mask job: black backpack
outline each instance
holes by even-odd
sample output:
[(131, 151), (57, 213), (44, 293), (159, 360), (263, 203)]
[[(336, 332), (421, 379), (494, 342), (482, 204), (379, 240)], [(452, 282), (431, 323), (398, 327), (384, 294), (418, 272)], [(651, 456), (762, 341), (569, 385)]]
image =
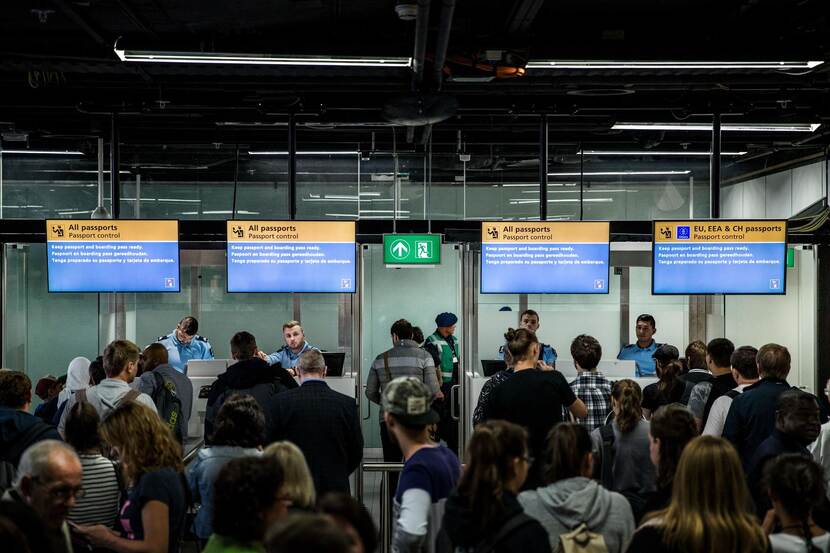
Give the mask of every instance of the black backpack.
[(156, 371), (152, 372), (155, 384), (153, 392), (151, 397), (157, 409), (159, 417), (171, 430), (179, 443), (183, 443), (183, 437), (180, 424), (183, 416), (183, 411), (181, 399), (177, 395), (175, 385), (171, 382), (165, 381), (164, 377)]

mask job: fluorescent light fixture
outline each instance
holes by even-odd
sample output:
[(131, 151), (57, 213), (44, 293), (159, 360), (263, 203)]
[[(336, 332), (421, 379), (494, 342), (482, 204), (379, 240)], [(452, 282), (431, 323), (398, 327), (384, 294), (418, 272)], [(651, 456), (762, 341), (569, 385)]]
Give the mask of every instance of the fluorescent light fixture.
[(617, 171), (595, 172), (585, 172), (581, 173), (577, 172), (570, 172), (566, 173), (562, 172), (558, 172), (548, 173), (548, 176), (580, 176), (580, 174), (586, 176), (659, 176), (682, 175), (687, 175), (691, 173), (691, 170), (671, 170), (667, 171)]
[(259, 65), (294, 66), (323, 67), (378, 67), (407, 68), (412, 66), (412, 57), (370, 57), (348, 56), (280, 56), (264, 54), (220, 53), (193, 52), (122, 50), (115, 47), (114, 52), (122, 62), (210, 64)]
[(85, 153), (78, 151), (66, 151), (44, 150), (29, 150), (7, 149), (2, 149), (0, 153), (5, 154), (30, 155), (45, 155), (68, 156), (83, 156)]
[[(730, 131), (755, 132), (813, 132), (819, 128), (820, 124), (753, 124), (749, 123), (735, 124), (726, 123), (721, 125), (721, 130), (725, 132)], [(666, 130), (670, 131), (674, 130), (685, 131), (712, 131), (712, 123), (660, 123), (650, 122), (646, 123), (632, 122), (623, 122), (614, 124), (612, 129), (617, 130)]]
[[(525, 199), (518, 198), (514, 199), (510, 199), (509, 204), (514, 205), (536, 204), (540, 203), (540, 199)], [(584, 203), (612, 203), (614, 198), (585, 198), (581, 201)], [(576, 198), (568, 199), (550, 199), (546, 201), (549, 203), (579, 203), (580, 199)]]
[(600, 69), (611, 70), (698, 70), (702, 69), (723, 70), (731, 69), (740, 70), (771, 70), (775, 71), (788, 70), (812, 70), (825, 62), (821, 61), (620, 61), (598, 60), (531, 60), (525, 65), (526, 70), (535, 69), (558, 70), (596, 70)]
[[(712, 153), (701, 151), (666, 151), (652, 150), (630, 151), (596, 150), (585, 150), (577, 153), (577, 155), (581, 154), (587, 156), (642, 156), (646, 155), (653, 156), (704, 156), (709, 157)], [(746, 151), (722, 151), (721, 156), (742, 156), (746, 154)]]
[[(334, 155), (342, 155), (346, 156), (351, 155), (358, 155), (359, 151), (298, 151), (296, 155), (313, 155), (317, 156)], [(288, 151), (248, 151), (248, 155), (271, 156), (279, 156), (288, 155)]]

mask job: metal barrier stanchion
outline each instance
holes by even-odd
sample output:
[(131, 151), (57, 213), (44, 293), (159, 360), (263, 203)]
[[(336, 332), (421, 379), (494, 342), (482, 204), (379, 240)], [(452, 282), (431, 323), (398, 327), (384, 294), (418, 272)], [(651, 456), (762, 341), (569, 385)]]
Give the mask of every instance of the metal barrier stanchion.
[[(392, 472), (400, 472), (403, 468), (403, 463), (364, 463), (362, 466), (362, 472), (381, 472), (380, 515), (380, 553), (388, 553), (391, 551), (392, 523), (391, 495), (388, 490), (389, 488), (389, 474)], [(364, 498), (365, 494), (361, 493)]]

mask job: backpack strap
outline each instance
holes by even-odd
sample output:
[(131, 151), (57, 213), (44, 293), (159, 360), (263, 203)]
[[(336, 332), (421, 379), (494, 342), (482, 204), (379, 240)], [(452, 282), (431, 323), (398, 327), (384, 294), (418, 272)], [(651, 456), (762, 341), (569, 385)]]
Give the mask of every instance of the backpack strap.
[(600, 427), (600, 435), (602, 440), (601, 447), (601, 482), (604, 487), (609, 490), (613, 490), (613, 469), (615, 454), (614, 446), (615, 440), (615, 436), (612, 425), (610, 423)]
[(82, 389), (75, 392), (75, 396), (76, 402), (88, 402), (87, 398), (86, 389)]
[(388, 385), (392, 380), (391, 373), (389, 365), (389, 359), (388, 350), (383, 353), (383, 362), (385, 374), (387, 380), (386, 384)]
[(732, 399), (734, 399), (741, 394), (741, 392), (734, 389), (732, 389), (725, 393), (726, 396)]
[(116, 404), (116, 408), (130, 401), (134, 401), (142, 393), (139, 391), (134, 389), (130, 389)]

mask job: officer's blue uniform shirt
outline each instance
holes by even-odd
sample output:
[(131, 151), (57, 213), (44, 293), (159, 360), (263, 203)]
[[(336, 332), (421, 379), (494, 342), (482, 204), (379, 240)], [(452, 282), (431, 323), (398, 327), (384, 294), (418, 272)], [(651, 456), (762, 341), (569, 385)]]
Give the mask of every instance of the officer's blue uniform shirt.
[(158, 338), (157, 341), (166, 347), (168, 354), (168, 364), (183, 373), (186, 373), (186, 365), (191, 360), (213, 360), (214, 356), (211, 345), (207, 339), (196, 334), (188, 344), (183, 344), (176, 336), (175, 331), (167, 335)]
[[(556, 350), (551, 346), (546, 344), (542, 344), (542, 347), (540, 357), (539, 357), (545, 364), (553, 366), (556, 361), (558, 356)], [(504, 352), (505, 346), (501, 346), (498, 351), (497, 358), (500, 360), (504, 360)]]
[(636, 364), (636, 377), (648, 377), (656, 375), (656, 363), (652, 356), (659, 346), (653, 339), (650, 344), (645, 348), (641, 348), (637, 343), (627, 345), (621, 349), (617, 357), (618, 360), (633, 360)]
[(274, 365), (278, 363), (284, 368), (294, 368), (298, 362), (300, 355), (309, 350), (314, 350), (319, 351), (319, 349), (312, 346), (306, 341), (305, 341), (301, 350), (299, 353), (295, 353), (288, 346), (284, 346), (275, 352), (267, 356), (267, 360), (270, 365)]

